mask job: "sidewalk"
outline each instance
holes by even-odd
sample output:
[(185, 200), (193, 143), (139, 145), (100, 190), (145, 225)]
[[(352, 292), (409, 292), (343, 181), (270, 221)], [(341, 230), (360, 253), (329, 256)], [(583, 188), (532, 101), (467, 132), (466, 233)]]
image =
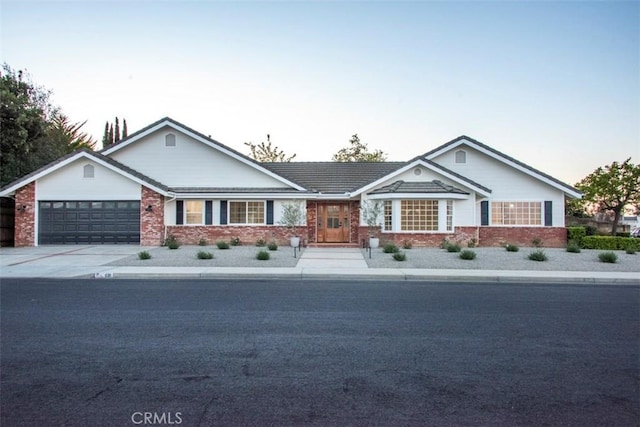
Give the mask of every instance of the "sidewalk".
[(145, 249), (138, 246), (44, 246), (32, 248), (0, 248), (0, 278), (148, 278), (241, 278), (264, 279), (320, 279), (325, 278), (346, 279), (402, 280), (520, 282), (618, 284), (640, 285), (640, 274), (636, 272), (579, 271), (484, 270), (468, 269), (378, 268), (368, 268), (361, 249), (326, 249), (308, 248), (303, 251), (295, 267), (275, 267), (133, 266), (107, 265), (136, 254)]

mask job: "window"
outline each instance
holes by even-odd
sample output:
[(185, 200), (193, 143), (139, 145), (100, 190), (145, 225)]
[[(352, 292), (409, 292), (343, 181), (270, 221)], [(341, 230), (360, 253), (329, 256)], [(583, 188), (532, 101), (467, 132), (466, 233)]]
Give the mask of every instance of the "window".
[(241, 202), (231, 201), (229, 204), (229, 224), (265, 224), (265, 203), (261, 201), (253, 202)]
[(165, 147), (175, 147), (176, 145), (176, 138), (174, 134), (167, 134), (165, 137)]
[(466, 152), (462, 150), (459, 150), (455, 152), (455, 163), (466, 163)]
[(541, 202), (491, 202), (491, 225), (541, 225)]
[(401, 231), (438, 231), (438, 200), (401, 200)]
[(393, 228), (392, 205), (392, 201), (388, 200), (384, 202), (384, 230), (387, 231), (391, 231)]
[(204, 203), (200, 199), (195, 201), (185, 201), (186, 211), (186, 219), (185, 224), (203, 224), (203, 209)]
[(453, 231), (453, 201), (451, 200), (447, 200), (446, 203), (446, 231)]
[(83, 177), (86, 178), (94, 178), (95, 170), (94, 166), (89, 164), (88, 164), (83, 167)]

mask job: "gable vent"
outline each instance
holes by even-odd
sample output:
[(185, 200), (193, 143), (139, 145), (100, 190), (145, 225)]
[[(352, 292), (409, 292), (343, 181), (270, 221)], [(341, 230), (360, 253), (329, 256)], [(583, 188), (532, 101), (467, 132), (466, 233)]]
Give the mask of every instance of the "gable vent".
[(176, 137), (175, 135), (170, 133), (165, 136), (165, 147), (175, 147), (176, 145)]

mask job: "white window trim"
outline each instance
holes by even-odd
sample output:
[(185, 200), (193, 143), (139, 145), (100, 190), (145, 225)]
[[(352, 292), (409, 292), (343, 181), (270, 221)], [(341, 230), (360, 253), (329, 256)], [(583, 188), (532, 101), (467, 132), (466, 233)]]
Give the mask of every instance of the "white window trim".
[[(510, 227), (514, 228), (523, 227), (544, 227), (544, 201), (536, 199), (532, 200), (528, 200), (518, 199), (519, 200), (508, 199), (504, 200), (503, 199), (499, 200), (489, 200), (489, 226), (498, 227)], [(524, 202), (529, 203), (540, 203), (540, 224), (493, 224), (492, 205), (494, 203), (520, 203)]]
[[(262, 226), (267, 225), (266, 222), (267, 211), (266, 200), (229, 200), (227, 210), (227, 224), (235, 226)], [(248, 209), (248, 203), (252, 203), (263, 202), (263, 217), (261, 223), (231, 223), (231, 203), (245, 203), (245, 218), (249, 218)]]
[[(424, 200), (424, 198), (418, 198), (392, 199), (392, 229), (390, 230), (383, 228), (382, 233), (407, 234), (431, 234), (454, 233), (456, 229), (455, 220), (456, 211), (455, 206), (455, 201), (457, 198), (452, 197), (450, 198), (442, 199), (437, 199), (438, 203), (438, 230), (402, 230), (401, 207), (402, 200)], [(452, 202), (452, 229), (447, 231), (446, 211), (448, 201)]]

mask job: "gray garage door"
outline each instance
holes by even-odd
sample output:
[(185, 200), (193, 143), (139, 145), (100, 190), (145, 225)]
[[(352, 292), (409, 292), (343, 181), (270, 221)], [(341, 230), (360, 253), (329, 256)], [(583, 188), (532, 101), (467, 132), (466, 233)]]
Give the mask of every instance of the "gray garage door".
[(140, 201), (40, 201), (39, 206), (39, 244), (140, 244)]

